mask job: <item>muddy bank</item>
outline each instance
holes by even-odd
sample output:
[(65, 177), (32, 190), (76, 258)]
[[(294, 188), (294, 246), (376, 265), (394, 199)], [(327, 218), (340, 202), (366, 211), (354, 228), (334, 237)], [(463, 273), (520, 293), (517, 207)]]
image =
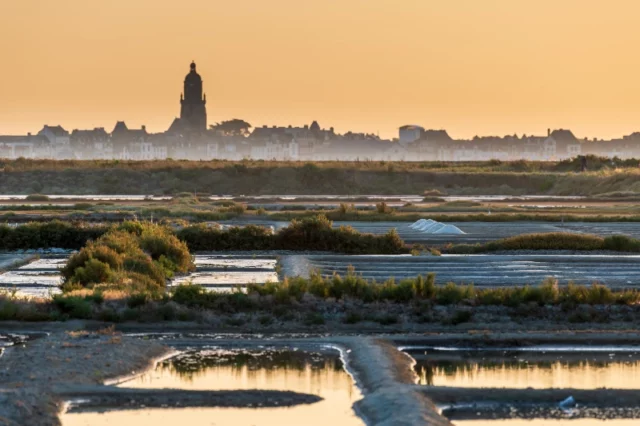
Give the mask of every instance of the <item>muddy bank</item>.
[(581, 347), (634, 346), (640, 347), (640, 334), (634, 329), (618, 330), (604, 329), (593, 328), (584, 330), (557, 330), (541, 333), (536, 330), (523, 330), (519, 332), (494, 333), (489, 330), (481, 330), (464, 333), (440, 333), (390, 336), (389, 338), (401, 348), (420, 347), (427, 346), (432, 347), (436, 346), (477, 349), (482, 348), (524, 348), (543, 345), (556, 345)]
[[(504, 315), (497, 315), (492, 322), (475, 315), (470, 322), (454, 325), (435, 321), (421, 322), (401, 315), (398, 323), (382, 324), (372, 321), (363, 321), (353, 324), (345, 324), (340, 306), (331, 310), (327, 307), (327, 321), (323, 324), (309, 324), (303, 314), (291, 320), (273, 315), (271, 324), (260, 323), (262, 317), (268, 316), (270, 312), (206, 315), (200, 322), (179, 321), (136, 322), (132, 321), (116, 324), (117, 330), (124, 333), (177, 334), (207, 334), (243, 336), (249, 338), (286, 336), (295, 337), (386, 335), (401, 346), (414, 344), (455, 346), (469, 343), (476, 347), (483, 345), (496, 345), (519, 346), (527, 344), (561, 343), (565, 342), (585, 345), (640, 344), (640, 305), (638, 309), (639, 321), (600, 323), (596, 322), (574, 323), (568, 321), (520, 318), (517, 322)], [(75, 328), (96, 331), (114, 324), (95, 320), (73, 320), (64, 322), (60, 321), (35, 322), (5, 321), (0, 322), (0, 332), (18, 333), (27, 332), (41, 333), (46, 332), (56, 333)], [(376, 306), (379, 317), (386, 318), (382, 313), (389, 315), (400, 313), (391, 305), (382, 303), (367, 308), (366, 312), (373, 312)], [(444, 311), (443, 319), (451, 318), (460, 308), (453, 306)], [(239, 325), (229, 324), (239, 318)]]
[(640, 407), (640, 395), (636, 389), (597, 389), (593, 390), (577, 389), (522, 389), (466, 388), (441, 387), (433, 386), (419, 386), (419, 391), (430, 398), (434, 403), (447, 406), (466, 404), (498, 404), (556, 406), (571, 395), (580, 406), (624, 408), (625, 407)]
[(0, 405), (0, 419), (7, 424), (32, 425), (59, 425), (58, 413), (63, 409), (64, 400), (55, 394), (53, 386), (85, 384), (100, 384), (107, 378), (120, 376), (146, 370), (153, 364), (153, 360), (167, 354), (169, 350), (158, 342), (138, 340), (124, 337), (110, 331), (100, 333), (79, 332), (57, 333), (31, 341), (25, 346), (16, 346), (8, 348), (0, 363), (0, 394), (5, 400)]
[(538, 419), (570, 419), (575, 422), (579, 423), (577, 419), (597, 419), (602, 421), (616, 419), (636, 419), (640, 418), (640, 408), (636, 407), (591, 407), (581, 406), (567, 410), (558, 407), (540, 406), (515, 406), (511, 405), (486, 407), (475, 404), (467, 407), (457, 407), (445, 410), (445, 414), (453, 421), (464, 420), (480, 420), (489, 419), (493, 420), (512, 419), (525, 419), (529, 420)]

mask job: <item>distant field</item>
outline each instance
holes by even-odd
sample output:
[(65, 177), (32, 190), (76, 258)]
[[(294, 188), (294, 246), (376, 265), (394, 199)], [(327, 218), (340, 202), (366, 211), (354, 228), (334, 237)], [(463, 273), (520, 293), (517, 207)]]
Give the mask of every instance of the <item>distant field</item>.
[(489, 194), (512, 195), (583, 195), (594, 196), (604, 194), (623, 196), (640, 194), (640, 173), (637, 160), (612, 162), (608, 160), (593, 158), (590, 162), (589, 172), (579, 174), (577, 161), (549, 162), (505, 162), (495, 161), (472, 163), (429, 162), (425, 163), (387, 162), (319, 162), (315, 163), (247, 161), (236, 162), (216, 161), (183, 161), (171, 160), (132, 162), (110, 161), (75, 161), (29, 160), (0, 161), (0, 194), (25, 194), (34, 193), (57, 194), (146, 194), (163, 195), (183, 192), (238, 195), (317, 194), (356, 195), (370, 194), (393, 195), (430, 193), (456, 195)]

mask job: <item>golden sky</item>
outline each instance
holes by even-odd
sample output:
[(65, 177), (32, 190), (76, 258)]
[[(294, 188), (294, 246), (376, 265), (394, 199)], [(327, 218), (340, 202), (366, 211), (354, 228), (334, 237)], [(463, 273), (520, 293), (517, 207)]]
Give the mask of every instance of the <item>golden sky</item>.
[(68, 129), (101, 126), (111, 130), (116, 120), (125, 120), (131, 128), (146, 124), (151, 131), (164, 131), (179, 112), (179, 98), (190, 61), (195, 58), (207, 93), (209, 122), (241, 117), (254, 125), (300, 125), (317, 119), (322, 126), (394, 136), (400, 124), (420, 124), (428, 128), (447, 129), (453, 137), (494, 134), (545, 134), (547, 128), (570, 128), (580, 137), (615, 137), (640, 129), (640, 0), (121, 0), (0, 0), (0, 134), (35, 132), (44, 124), (61, 124)]

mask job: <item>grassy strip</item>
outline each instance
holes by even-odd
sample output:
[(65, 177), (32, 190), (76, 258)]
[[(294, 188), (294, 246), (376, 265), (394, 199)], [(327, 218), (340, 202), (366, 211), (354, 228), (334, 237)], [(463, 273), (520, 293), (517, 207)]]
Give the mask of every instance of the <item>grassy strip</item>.
[[(367, 280), (351, 272), (344, 277), (336, 275), (330, 278), (313, 275), (309, 279), (299, 278), (289, 278), (280, 283), (270, 283), (263, 285), (248, 285), (248, 294), (271, 295), (277, 301), (286, 302), (294, 299), (300, 301), (306, 293), (324, 299), (355, 299), (367, 302), (387, 301), (397, 303), (409, 303), (417, 301), (429, 301), (435, 304), (446, 305), (465, 303), (473, 306), (490, 305), (509, 306), (513, 307), (521, 304), (536, 303), (543, 305), (549, 305), (569, 303), (576, 304), (634, 304), (640, 301), (640, 292), (635, 290), (629, 291), (614, 292), (606, 286), (595, 284), (589, 287), (570, 284), (565, 287), (560, 287), (555, 279), (549, 278), (539, 286), (532, 286), (477, 289), (472, 285), (458, 285), (454, 283), (443, 285), (435, 285), (435, 274), (431, 273), (425, 277), (419, 276), (413, 279), (405, 279), (396, 283), (394, 279), (389, 279), (383, 283)], [(191, 290), (187, 287), (177, 289), (173, 296), (179, 300), (182, 292)]]
[(621, 252), (640, 252), (640, 240), (622, 235), (603, 237), (587, 234), (557, 233), (541, 233), (520, 235), (476, 245), (462, 244), (445, 247), (442, 251), (451, 254), (473, 254), (500, 251), (523, 250), (561, 250), (586, 251), (603, 250)]
[[(559, 161), (532, 161), (524, 160), (504, 161), (498, 160), (461, 162), (433, 161), (414, 162), (398, 161), (317, 161), (313, 162), (291, 161), (270, 161), (245, 159), (241, 161), (215, 160), (204, 161), (176, 160), (171, 159), (142, 161), (112, 160), (61, 160), (20, 158), (15, 160), (3, 160), (0, 165), (6, 171), (57, 170), (72, 174), (73, 170), (92, 169), (155, 170), (164, 170), (179, 169), (187, 171), (205, 169), (233, 169), (237, 172), (251, 169), (269, 167), (295, 167), (307, 169), (323, 169), (330, 168), (364, 170), (379, 170), (390, 171), (390, 167), (399, 171), (412, 170), (460, 171), (477, 172), (510, 172), (523, 173), (552, 172), (563, 173), (580, 171), (581, 163), (577, 158)], [(602, 157), (587, 155), (588, 170), (597, 171), (615, 169), (639, 169), (640, 160)]]
[(208, 192), (213, 188), (223, 194), (338, 194), (349, 195), (372, 194), (420, 194), (429, 189), (451, 194), (491, 194), (590, 195), (628, 191), (639, 192), (637, 160), (624, 162), (592, 159), (589, 173), (576, 173), (580, 167), (573, 161), (556, 163), (518, 161), (512, 162), (445, 163), (441, 162), (318, 162), (314, 163), (251, 161), (234, 162), (218, 161), (74, 161), (28, 160), (2, 161), (3, 178), (0, 182), (0, 192), (6, 194), (31, 192), (77, 194), (112, 194), (125, 192), (133, 194), (173, 194), (183, 192)]
[[(385, 235), (362, 234), (350, 227), (333, 228), (332, 222), (321, 215), (294, 221), (288, 226), (274, 233), (271, 229), (253, 225), (223, 229), (201, 225), (187, 226), (177, 231), (169, 231), (187, 244), (190, 251), (260, 250), (329, 251), (354, 254), (397, 254), (410, 252), (394, 229)], [(109, 231), (110, 227), (102, 224), (93, 226), (86, 223), (76, 223), (57, 221), (42, 223), (34, 222), (14, 227), (0, 224), (0, 250), (17, 250), (47, 248), (81, 249), (88, 241), (97, 239)], [(128, 225), (139, 222), (123, 222)]]
[[(475, 309), (490, 306), (507, 308), (503, 314), (521, 316), (528, 313), (537, 314), (535, 309), (556, 307), (562, 310), (555, 313), (560, 321), (587, 322), (603, 315), (593, 316), (591, 311), (584, 312), (584, 306), (619, 306), (632, 308), (640, 302), (640, 292), (635, 290), (613, 291), (606, 286), (595, 284), (588, 286), (572, 284), (562, 287), (553, 279), (547, 279), (541, 285), (487, 289), (478, 289), (470, 285), (436, 285), (434, 275), (403, 280), (397, 283), (390, 279), (382, 284), (366, 280), (353, 274), (342, 277), (324, 278), (316, 275), (309, 279), (295, 278), (262, 286), (250, 285), (246, 292), (212, 293), (197, 285), (182, 285), (161, 296), (146, 292), (116, 291), (102, 287), (56, 296), (51, 300), (19, 300), (9, 294), (0, 294), (0, 320), (53, 321), (72, 319), (94, 319), (112, 322), (132, 321), (199, 320), (216, 318), (220, 315), (257, 314), (260, 325), (268, 325), (276, 320), (298, 320), (310, 326), (324, 324), (327, 312), (340, 312), (344, 323), (355, 323), (370, 319), (381, 324), (393, 324), (399, 321), (396, 307), (415, 316), (415, 322), (439, 315), (436, 306), (453, 307), (453, 315), (442, 318), (443, 322), (453, 325), (471, 320)], [(247, 320), (246, 316), (228, 318), (228, 325), (242, 326)], [(580, 313), (573, 319), (566, 313)]]

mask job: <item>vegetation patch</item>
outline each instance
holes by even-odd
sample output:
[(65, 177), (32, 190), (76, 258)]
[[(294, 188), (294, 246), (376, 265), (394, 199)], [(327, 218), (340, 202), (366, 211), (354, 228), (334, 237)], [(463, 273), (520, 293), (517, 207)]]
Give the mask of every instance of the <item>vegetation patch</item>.
[(49, 201), (50, 199), (50, 197), (46, 195), (42, 194), (31, 194), (26, 197), (26, 201), (33, 201), (40, 202)]
[(94, 225), (78, 222), (64, 222), (56, 220), (44, 223), (29, 223), (15, 227), (11, 227), (5, 224), (0, 225), (0, 250), (17, 250), (22, 249), (53, 248), (77, 249), (83, 246), (89, 241), (97, 238), (106, 232), (108, 228), (102, 225)]
[(144, 292), (159, 293), (163, 292), (167, 281), (177, 273), (187, 273), (195, 268), (192, 258), (185, 243), (179, 240), (168, 228), (150, 223), (126, 222), (118, 226), (114, 226), (96, 240), (90, 242), (77, 253), (72, 256), (61, 272), (64, 279), (63, 290), (70, 291), (82, 288), (113, 287)]
[(352, 254), (391, 254), (408, 253), (409, 250), (394, 229), (383, 235), (364, 234), (346, 226), (334, 228), (332, 223), (325, 215), (318, 215), (292, 221), (290, 225), (274, 233), (271, 229), (252, 225), (241, 227), (235, 227), (225, 230), (204, 225), (195, 225), (184, 228), (177, 232), (177, 236), (188, 245), (191, 250), (196, 251), (253, 250), (262, 250), (329, 251)]
[(454, 326), (490, 316), (501, 322), (506, 315), (519, 322), (522, 318), (547, 318), (563, 323), (596, 321), (607, 322), (614, 318), (620, 321), (628, 321), (640, 307), (640, 292), (633, 290), (615, 291), (598, 283), (587, 286), (570, 283), (559, 287), (557, 280), (550, 278), (539, 285), (484, 289), (451, 283), (436, 285), (434, 275), (404, 280), (397, 283), (391, 279), (381, 283), (364, 279), (351, 273), (346, 276), (295, 278), (262, 286), (251, 284), (245, 292), (239, 290), (228, 293), (207, 292), (203, 287), (185, 284), (163, 294), (134, 287), (123, 289), (101, 286), (77, 290), (48, 299), (19, 299), (9, 293), (0, 294), (0, 320), (41, 321), (56, 321), (72, 319), (92, 319), (112, 322), (135, 321), (155, 322), (162, 321), (200, 321), (229, 326), (240, 326), (254, 319), (253, 324), (270, 327), (288, 320), (309, 327), (327, 324), (356, 324), (362, 321), (374, 322), (386, 326), (405, 323), (407, 319), (416, 323), (438, 323)]
[(296, 162), (247, 160), (237, 162), (216, 160), (202, 161), (159, 160), (151, 161), (87, 160), (35, 160), (21, 159), (0, 161), (4, 179), (0, 180), (0, 192), (7, 194), (23, 194), (26, 188), (39, 192), (73, 194), (116, 194), (124, 191), (130, 194), (150, 194), (203, 193), (215, 188), (217, 192), (227, 194), (340, 194), (344, 195), (365, 194), (419, 194), (429, 189), (424, 196), (484, 194), (594, 195), (605, 192), (637, 191), (638, 159), (625, 160), (587, 156), (588, 171), (582, 174), (580, 160), (574, 159), (559, 162), (509, 161), (463, 162), (407, 162), (361, 161)]
[(640, 240), (622, 235), (603, 237), (587, 234), (557, 233), (541, 233), (520, 235), (476, 245), (462, 244), (445, 247), (444, 252), (454, 254), (471, 254), (501, 251), (528, 250), (561, 250), (584, 251), (604, 250), (622, 252), (640, 252)]
[(178, 222), (163, 221), (167, 226), (154, 225), (144, 222), (125, 222), (120, 225), (111, 226), (81, 222), (70, 222), (54, 221), (42, 223), (32, 222), (15, 227), (0, 224), (0, 250), (8, 250), (50, 248), (79, 249), (85, 246), (89, 241), (98, 239), (107, 232), (119, 231), (133, 235), (126, 238), (133, 238), (137, 232), (127, 232), (138, 227), (144, 228), (145, 235), (152, 229), (161, 230), (165, 238), (177, 238), (185, 243), (190, 251), (262, 250), (327, 251), (354, 254), (393, 254), (408, 253), (409, 250), (394, 229), (383, 235), (363, 234), (349, 227), (334, 228), (332, 222), (322, 215), (318, 215), (292, 221), (290, 225), (274, 233), (270, 228), (253, 225), (223, 229), (217, 226), (209, 226), (204, 224), (188, 225), (182, 221)]

